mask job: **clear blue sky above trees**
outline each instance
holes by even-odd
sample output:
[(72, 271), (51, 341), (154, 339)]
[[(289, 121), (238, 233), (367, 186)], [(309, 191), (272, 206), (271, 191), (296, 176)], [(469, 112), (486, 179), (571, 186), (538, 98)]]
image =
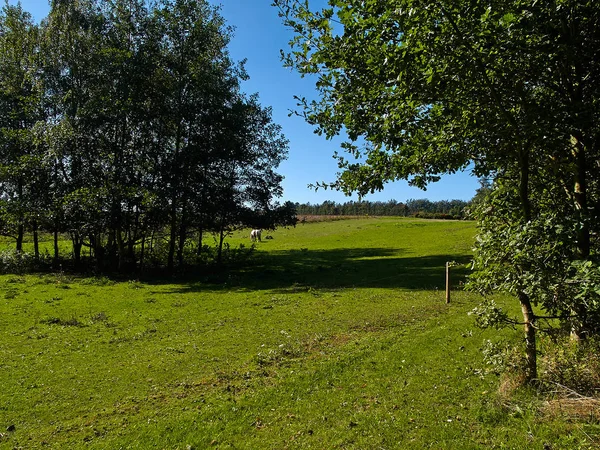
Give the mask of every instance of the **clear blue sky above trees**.
[[(274, 121), (282, 126), (286, 136), (290, 141), (289, 159), (281, 165), (279, 172), (285, 176), (283, 200), (304, 203), (317, 203), (327, 200), (340, 201), (357, 200), (334, 191), (315, 191), (308, 188), (308, 184), (320, 181), (333, 181), (337, 168), (337, 163), (332, 157), (334, 151), (338, 149), (341, 141), (326, 141), (324, 137), (315, 135), (312, 128), (302, 118), (295, 116), (288, 117), (288, 112), (296, 107), (295, 95), (314, 98), (313, 79), (302, 79), (298, 74), (283, 67), (280, 58), (280, 49), (286, 50), (291, 33), (284, 28), (275, 8), (271, 7), (271, 0), (209, 0), (212, 4), (221, 5), (221, 12), (227, 23), (235, 28), (234, 37), (230, 45), (231, 56), (236, 60), (247, 59), (246, 68), (251, 78), (242, 85), (248, 93), (258, 92), (263, 106), (272, 106)], [(432, 185), (425, 191), (411, 187), (404, 181), (387, 184), (383, 192), (375, 193), (364, 198), (371, 201), (392, 199), (403, 201), (413, 198), (427, 198), (431, 200), (471, 199), (479, 185), (476, 178), (467, 173), (443, 177), (441, 181)], [(32, 14), (35, 20), (39, 21), (47, 15), (49, 9), (48, 0), (21, 0), (22, 7)], [(9, 0), (9, 4), (16, 4), (17, 0)]]

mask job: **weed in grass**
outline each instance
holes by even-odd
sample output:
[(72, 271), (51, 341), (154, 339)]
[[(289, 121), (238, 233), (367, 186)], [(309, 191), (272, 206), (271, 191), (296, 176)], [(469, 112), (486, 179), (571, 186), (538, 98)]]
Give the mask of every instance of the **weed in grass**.
[(138, 280), (129, 280), (128, 283), (129, 288), (134, 289), (142, 289), (145, 287), (143, 283), (142, 283)]
[(271, 309), (275, 306), (283, 306), (287, 305), (298, 304), (296, 299), (290, 295), (277, 295), (269, 297), (271, 298), (268, 300), (268, 304), (264, 305), (261, 303), (254, 303), (254, 306), (261, 306), (265, 309)]
[(305, 355), (305, 346), (298, 342), (292, 342), (288, 340), (271, 349), (264, 349), (257, 354), (255, 360), (259, 367), (272, 366), (284, 367), (288, 366), (291, 359), (299, 358)]
[(22, 284), (26, 282), (26, 280), (24, 277), (8, 276), (5, 281), (6, 283), (15, 284)]
[(4, 294), (4, 298), (8, 300), (13, 299), (14, 299), (19, 295), (19, 291), (16, 289), (7, 289)]
[(40, 320), (40, 323), (48, 325), (57, 325), (67, 327), (81, 327), (86, 326), (75, 317), (67, 319), (63, 319), (56, 317), (51, 316)]
[(104, 312), (100, 312), (91, 316), (91, 319), (93, 323), (102, 322), (106, 322), (108, 321), (108, 317), (106, 313)]
[(295, 282), (290, 286), (290, 287), (286, 289), (286, 291), (292, 293), (307, 292), (312, 288), (309, 286), (305, 286), (299, 283)]
[(73, 280), (74, 279), (63, 271), (61, 269), (59, 272), (55, 273), (51, 279), (53, 279), (53, 282), (57, 285), (65, 285), (72, 282)]
[(96, 286), (111, 286), (115, 284), (115, 281), (114, 281), (107, 277), (103, 276), (99, 276), (95, 277), (87, 278), (83, 278), (78, 282), (83, 285)]

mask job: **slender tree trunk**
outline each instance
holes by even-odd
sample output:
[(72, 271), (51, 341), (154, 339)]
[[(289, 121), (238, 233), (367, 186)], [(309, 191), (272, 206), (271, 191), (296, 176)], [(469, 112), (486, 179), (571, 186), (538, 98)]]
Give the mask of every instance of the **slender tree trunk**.
[(59, 255), (58, 236), (58, 231), (56, 227), (54, 230), (54, 256), (54, 265), (56, 266), (58, 263), (59, 259)]
[(101, 240), (101, 233), (90, 233), (89, 237), (90, 241), (90, 255), (93, 248), (93, 254), (96, 261), (96, 268), (99, 273), (103, 270), (104, 250)]
[[(590, 233), (588, 203), (587, 186), (587, 160), (585, 150), (585, 146), (581, 139), (572, 136), (573, 151), (576, 167), (574, 183), (574, 195), (575, 205), (579, 218), (579, 229), (577, 233), (577, 248), (578, 258), (582, 260), (588, 260), (590, 256)], [(576, 317), (576, 324), (572, 325), (571, 338), (576, 341), (583, 341), (586, 337), (586, 307), (580, 303), (576, 303), (573, 308), (573, 313)]]
[(180, 226), (179, 231), (179, 240), (177, 252), (177, 257), (179, 266), (183, 266), (184, 260), (184, 249), (186, 238), (187, 229), (186, 222), (187, 218), (186, 209), (186, 201), (184, 198), (182, 201), (182, 214)]
[(589, 259), (590, 253), (590, 230), (588, 220), (587, 176), (587, 163), (584, 145), (580, 140), (573, 138), (575, 146), (574, 154), (576, 163), (576, 170), (574, 184), (574, 196), (576, 204), (576, 208), (579, 214), (581, 227), (578, 236), (578, 251), (580, 259)]
[(186, 227), (184, 223), (182, 222), (180, 226), (179, 239), (179, 241), (177, 253), (177, 257), (179, 266), (182, 266), (184, 262), (184, 249), (186, 237)]
[(169, 241), (169, 247), (167, 267), (169, 273), (172, 273), (174, 269), (174, 262), (175, 252), (177, 233), (177, 209), (175, 204), (175, 200), (173, 198), (173, 204), (171, 210), (170, 236)]
[(32, 225), (33, 231), (34, 254), (34, 257), (37, 262), (39, 259), (39, 248), (38, 229), (38, 225), (36, 221), (34, 221)]
[(225, 231), (226, 214), (224, 213), (223, 213), (221, 218), (220, 229), (219, 241), (217, 257), (217, 263), (219, 266), (222, 262), (222, 251), (224, 239)]
[(110, 265), (114, 264), (114, 258), (116, 254), (115, 249), (115, 243), (116, 239), (115, 235), (116, 233), (114, 229), (110, 229), (107, 237), (106, 252), (108, 257), (107, 259)]
[(126, 255), (126, 252), (122, 234), (122, 232), (119, 225), (117, 230), (116, 231), (116, 236), (118, 252), (118, 270), (120, 271), (124, 269), (124, 263)]
[(178, 183), (174, 183), (176, 179), (175, 174), (175, 169), (179, 170), (179, 156), (181, 144), (182, 125), (180, 120), (177, 127), (175, 147), (175, 152), (173, 156), (173, 173), (171, 174), (172, 178), (172, 196), (171, 215), (170, 232), (169, 249), (167, 267), (169, 273), (172, 273), (174, 269), (174, 263), (177, 232), (177, 205)]
[(145, 247), (145, 243), (146, 239), (145, 235), (142, 235), (141, 240), (140, 260), (140, 265), (139, 269), (142, 274), (144, 271), (144, 267)]
[(17, 229), (16, 250), (19, 254), (23, 251), (24, 231), (24, 226), (22, 222), (22, 219), (19, 219), (19, 223)]
[(218, 250), (217, 259), (217, 263), (219, 266), (222, 262), (222, 251), (224, 239), (224, 229), (225, 228), (221, 227), (220, 232), (220, 236)]
[(198, 240), (197, 255), (200, 256), (202, 252), (203, 237), (204, 227), (204, 215), (203, 208), (205, 207), (205, 203), (207, 186), (206, 187), (207, 171), (208, 161), (205, 161), (203, 168), (203, 183), (201, 191), (200, 203), (197, 207), (199, 212), (199, 219), (198, 236)]
[[(19, 212), (18, 217), (18, 221), (16, 243), (16, 250), (19, 254), (23, 251), (24, 231), (24, 217), (22, 212)], [(17, 193), (19, 201), (22, 202), (23, 200), (23, 187), (22, 180), (19, 179), (17, 185)]]
[(135, 256), (135, 250), (136, 236), (132, 234), (130, 229), (128, 233), (127, 252), (127, 256), (133, 266), (135, 266), (136, 257)]
[(73, 232), (72, 235), (73, 253), (75, 265), (78, 269), (80, 267), (81, 261), (81, 253), (82, 243), (78, 232)]
[(529, 384), (533, 383), (537, 378), (537, 359), (535, 317), (528, 294), (527, 296), (522, 290), (518, 295), (524, 320), (525, 342), (525, 351), (526, 361), (525, 372), (526, 382)]
[[(525, 369), (525, 376), (527, 384), (532, 384), (537, 378), (537, 357), (536, 332), (535, 325), (536, 317), (529, 297), (521, 287), (517, 295), (520, 303), (524, 321), (526, 366)], [(529, 152), (527, 148), (521, 150), (519, 155), (520, 161), (520, 181), (519, 190), (522, 206), (522, 210), (524, 222), (530, 222), (532, 213), (529, 195), (529, 175), (530, 171), (529, 162)]]
[(198, 257), (202, 252), (203, 238), (203, 229), (202, 225), (201, 225), (198, 230), (198, 236), (197, 253)]

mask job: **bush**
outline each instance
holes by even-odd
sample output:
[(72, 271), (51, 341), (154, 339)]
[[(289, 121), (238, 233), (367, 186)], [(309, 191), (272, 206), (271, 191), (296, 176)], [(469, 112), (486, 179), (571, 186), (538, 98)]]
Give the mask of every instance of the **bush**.
[(37, 259), (32, 254), (25, 252), (18, 252), (15, 250), (5, 250), (0, 253), (0, 273), (6, 274), (9, 273), (15, 273), (19, 274), (37, 271), (51, 266), (51, 258), (48, 252), (41, 253)]

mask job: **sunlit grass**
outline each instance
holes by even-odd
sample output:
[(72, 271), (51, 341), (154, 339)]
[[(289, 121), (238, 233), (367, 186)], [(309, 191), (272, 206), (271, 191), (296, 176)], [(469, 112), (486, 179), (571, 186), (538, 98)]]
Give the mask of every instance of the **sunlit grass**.
[[(511, 403), (497, 395), (498, 377), (488, 372), (480, 353), (485, 339), (520, 339), (519, 330), (481, 331), (467, 314), (480, 301), (475, 295), (456, 290), (449, 305), (444, 304), (444, 265), (447, 259), (467, 263), (476, 228), (470, 222), (438, 222), (385, 218), (307, 224), (263, 234), (273, 236), (258, 244), (253, 264), (230, 273), (217, 285), (194, 280), (116, 281), (106, 278), (72, 278), (63, 274), (0, 276), (0, 448), (310, 448), (385, 449), (424, 448), (591, 448), (599, 433), (598, 425), (545, 418), (538, 413), (539, 402), (529, 393)], [(230, 244), (250, 243), (246, 232), (231, 236)], [(456, 289), (466, 269), (458, 266), (452, 276)], [(509, 299), (496, 299), (514, 309)]]

